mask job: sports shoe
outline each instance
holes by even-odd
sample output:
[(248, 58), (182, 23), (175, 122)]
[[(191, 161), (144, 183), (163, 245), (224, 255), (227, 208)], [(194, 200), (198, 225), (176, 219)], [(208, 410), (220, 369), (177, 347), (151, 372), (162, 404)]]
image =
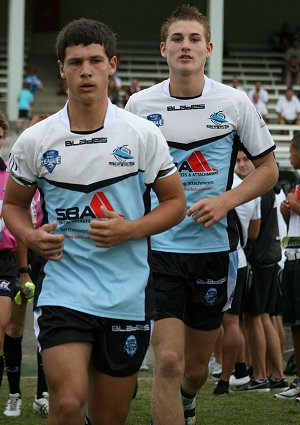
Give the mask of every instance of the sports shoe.
[(196, 397), (194, 397), (191, 402), (191, 403), (185, 406), (184, 407), (184, 411), (185, 425), (195, 425), (196, 423), (195, 408), (196, 410)]
[(218, 381), (220, 379), (222, 371), (220, 372), (215, 372), (211, 374), (211, 377), (216, 381)]
[(222, 371), (222, 365), (218, 362), (217, 361), (214, 356), (212, 356), (209, 362), (209, 372), (212, 376), (213, 373), (221, 373)]
[(231, 374), (229, 381), (229, 385), (238, 386), (240, 386), (246, 384), (250, 381), (250, 377), (247, 373), (247, 375), (238, 377), (234, 372), (233, 374)]
[(229, 382), (224, 381), (220, 379), (217, 384), (213, 391), (213, 394), (218, 395), (228, 394), (229, 392)]
[(49, 396), (47, 392), (43, 392), (42, 395), (42, 397), (38, 399), (35, 396), (35, 400), (33, 403), (33, 408), (34, 412), (42, 416), (46, 416), (48, 415), (49, 407), (49, 399), (48, 401)]
[(86, 415), (84, 425), (92, 425), (88, 417)]
[(21, 400), (19, 392), (14, 394), (9, 394), (9, 398), (7, 402), (6, 407), (4, 411), (4, 415), (6, 416), (13, 417), (17, 417), (21, 415), (22, 400)]
[(295, 378), (288, 389), (282, 392), (275, 394), (274, 397), (280, 399), (292, 400), (296, 400), (299, 396), (300, 398), (300, 386), (299, 379), (297, 378)]
[(251, 378), (249, 382), (243, 385), (239, 386), (235, 388), (235, 391), (239, 391), (239, 392), (243, 391), (254, 392), (266, 392), (270, 391), (270, 389), (268, 385), (268, 380), (267, 378), (262, 381), (257, 381), (252, 378)]
[(287, 380), (286, 378), (278, 379), (269, 378), (268, 381), (268, 383), (270, 390), (275, 390), (280, 389), (284, 391), (288, 389), (289, 389), (289, 385)]

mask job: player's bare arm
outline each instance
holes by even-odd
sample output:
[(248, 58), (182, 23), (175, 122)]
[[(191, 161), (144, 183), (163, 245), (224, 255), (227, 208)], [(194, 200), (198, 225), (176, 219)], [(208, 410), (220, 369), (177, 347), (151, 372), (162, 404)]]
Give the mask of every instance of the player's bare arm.
[(206, 198), (197, 202), (189, 208), (187, 215), (192, 217), (196, 221), (206, 227), (209, 227), (214, 224), (226, 215), (228, 211), (263, 194), (276, 185), (278, 178), (278, 169), (272, 152), (259, 159), (253, 160), (253, 162), (255, 169), (240, 185), (233, 189), (224, 193), (218, 197), (212, 198)]
[(90, 227), (90, 238), (100, 247), (110, 247), (127, 241), (149, 236), (158, 233), (162, 232), (177, 224), (184, 218), (186, 211), (185, 197), (180, 178), (177, 172), (172, 175), (155, 181), (153, 188), (160, 202), (158, 206), (146, 215), (137, 220), (128, 221), (124, 219), (115, 212), (108, 211), (104, 209), (102, 210), (109, 220), (98, 221), (92, 219)]
[(44, 258), (50, 260), (59, 261), (63, 253), (63, 243), (64, 235), (51, 234), (57, 227), (57, 223), (46, 224), (36, 230), (33, 227), (30, 212), (30, 204), (36, 189), (36, 187), (32, 187), (30, 188), (19, 185), (9, 176), (7, 183), (3, 209), (3, 215), (7, 226), (11, 232), (20, 242), (37, 253)]

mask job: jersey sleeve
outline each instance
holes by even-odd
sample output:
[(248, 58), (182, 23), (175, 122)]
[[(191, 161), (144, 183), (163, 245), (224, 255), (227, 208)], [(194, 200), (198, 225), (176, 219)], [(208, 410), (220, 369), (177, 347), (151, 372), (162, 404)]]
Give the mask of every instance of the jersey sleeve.
[(30, 141), (26, 136), (22, 134), (16, 142), (13, 147), (9, 155), (8, 170), (12, 178), (18, 183), (22, 185), (30, 187), (36, 185), (37, 181), (37, 175), (36, 166), (33, 160), (35, 156), (32, 150)]
[(261, 157), (274, 150), (276, 146), (266, 125), (262, 117), (255, 107), (245, 94), (240, 98), (237, 114), (237, 133), (244, 148), (247, 152), (250, 159), (256, 159)]
[(151, 184), (157, 179), (164, 178), (171, 175), (177, 171), (176, 167), (170, 154), (169, 148), (166, 141), (164, 137), (160, 131), (155, 125), (155, 124), (145, 121), (151, 125), (151, 130), (149, 129), (146, 147), (145, 160), (145, 180), (146, 184)]
[(255, 205), (255, 207), (253, 211), (253, 216), (252, 214), (251, 220), (256, 220), (261, 219), (261, 199), (262, 198), (258, 197), (254, 199)]

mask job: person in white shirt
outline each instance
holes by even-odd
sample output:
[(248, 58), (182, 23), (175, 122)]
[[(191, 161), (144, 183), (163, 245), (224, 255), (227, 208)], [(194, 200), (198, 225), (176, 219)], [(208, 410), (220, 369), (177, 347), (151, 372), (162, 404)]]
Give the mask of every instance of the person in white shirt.
[(256, 80), (255, 85), (248, 93), (248, 96), (252, 102), (253, 100), (253, 96), (256, 92), (258, 94), (260, 99), (266, 104), (267, 103), (269, 99), (269, 95), (267, 90), (261, 87), (261, 82)]
[(287, 88), (284, 95), (280, 97), (278, 101), (275, 109), (277, 114), (279, 118), (279, 124), (300, 124), (300, 101), (294, 93), (293, 88)]

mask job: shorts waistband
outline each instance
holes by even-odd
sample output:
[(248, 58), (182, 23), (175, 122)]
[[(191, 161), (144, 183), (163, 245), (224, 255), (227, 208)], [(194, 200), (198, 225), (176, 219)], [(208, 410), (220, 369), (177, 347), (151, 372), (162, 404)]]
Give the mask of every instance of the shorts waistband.
[(300, 258), (300, 252), (295, 252), (297, 253), (285, 253), (286, 259), (288, 261), (292, 261), (299, 260)]

